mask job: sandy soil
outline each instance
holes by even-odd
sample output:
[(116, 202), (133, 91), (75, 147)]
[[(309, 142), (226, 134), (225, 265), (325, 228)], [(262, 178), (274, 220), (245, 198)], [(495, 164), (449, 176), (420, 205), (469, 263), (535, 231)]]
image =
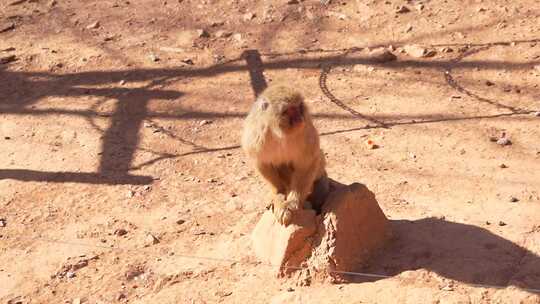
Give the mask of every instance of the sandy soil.
[[(540, 3), (535, 0), (508, 1), (502, 0), (332, 1), (326, 6), (319, 1), (113, 0), (1, 0), (0, 9), (0, 75), (0, 303), (536, 303), (540, 303), (540, 119), (535, 112), (540, 110)], [(241, 123), (257, 91), (272, 81), (289, 81), (303, 90), (314, 114), (331, 177), (343, 183), (362, 182), (373, 191), (397, 234), (394, 242), (362, 271), (388, 276), (380, 279), (358, 276), (349, 284), (299, 286), (296, 279), (275, 279), (271, 268), (257, 263), (248, 238), (265, 205), (258, 199), (263, 185), (238, 148)], [(373, 60), (370, 54), (379, 47), (391, 49), (398, 60)], [(419, 44), (434, 56), (419, 57), (402, 49)], [(372, 139), (380, 148), (367, 149), (365, 140)], [(504, 132), (511, 145), (496, 144)]]

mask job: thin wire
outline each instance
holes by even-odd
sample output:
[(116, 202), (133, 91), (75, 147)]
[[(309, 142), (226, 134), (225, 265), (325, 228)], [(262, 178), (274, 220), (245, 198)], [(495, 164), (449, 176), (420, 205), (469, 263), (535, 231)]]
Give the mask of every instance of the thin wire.
[[(212, 261), (234, 263), (248, 265), (261, 265), (276, 268), (291, 270), (309, 270), (309, 267), (295, 266), (281, 266), (269, 263), (244, 261), (232, 259), (193, 255), (184, 253), (175, 253), (174, 256), (191, 259)], [(125, 251), (134, 250), (116, 246), (95, 245), (91, 244), (45, 238), (43, 237), (18, 237), (21, 239), (40, 241), (57, 244), (61, 244), (94, 248), (97, 248), (113, 250)], [(326, 271), (330, 273), (362, 277), (385, 279), (387, 278), (391, 278), (394, 276), (370, 273), (345, 271), (333, 270), (327, 269)], [(485, 288), (504, 289), (510, 286), (508, 286), (471, 283), (464, 283), (470, 286)], [(540, 289), (534, 288), (524, 288), (518, 287), (522, 290), (534, 293), (540, 293)]]

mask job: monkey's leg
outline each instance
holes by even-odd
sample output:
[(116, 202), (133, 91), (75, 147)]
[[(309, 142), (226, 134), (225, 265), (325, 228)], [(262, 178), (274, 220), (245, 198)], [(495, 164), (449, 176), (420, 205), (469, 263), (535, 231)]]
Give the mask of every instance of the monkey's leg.
[(269, 209), (276, 210), (275, 206), (280, 204), (285, 201), (286, 188), (286, 184), (284, 180), (280, 175), (278, 170), (270, 164), (258, 163), (257, 167), (260, 173), (271, 187), (270, 197), (266, 200), (267, 202), (266, 208)]

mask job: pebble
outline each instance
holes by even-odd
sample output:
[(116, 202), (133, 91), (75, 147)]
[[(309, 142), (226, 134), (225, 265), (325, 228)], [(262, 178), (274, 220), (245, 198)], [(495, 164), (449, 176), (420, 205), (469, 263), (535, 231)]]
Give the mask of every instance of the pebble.
[(536, 112), (534, 112), (533, 115), (537, 117), (540, 117), (540, 111)]
[(210, 124), (214, 121), (211, 120), (203, 120), (199, 122), (199, 126), (202, 126)]
[(189, 58), (181, 60), (181, 62), (182, 62), (188, 65), (194, 65), (194, 63), (192, 59)]
[(396, 13), (399, 14), (406, 13), (410, 12), (410, 9), (408, 7), (404, 6), (400, 6), (396, 8)]
[(4, 218), (0, 219), (0, 227), (6, 227), (7, 223), (6, 219), (2, 219)]
[(116, 229), (114, 232), (115, 235), (120, 236), (126, 235), (128, 233), (127, 230), (123, 229), (124, 228), (118, 228), (120, 229)]
[(518, 198), (511, 196), (509, 200), (511, 202), (517, 202), (520, 200)]
[(294, 292), (296, 290), (294, 288), (290, 287), (286, 289), (288, 290), (286, 291), (290, 292)]
[(148, 246), (158, 244), (160, 242), (158, 238), (152, 234), (151, 233), (147, 233), (146, 239), (145, 239), (147, 247)]
[(215, 37), (220, 38), (224, 38), (228, 37), (232, 35), (232, 33), (227, 31), (221, 30), (220, 30), (215, 33)]
[(134, 197), (135, 193), (133, 190), (129, 190), (127, 193), (127, 197), (130, 198)]
[(430, 50), (421, 46), (417, 45), (404, 45), (403, 50), (409, 55), (416, 58), (431, 57), (435, 55), (437, 51), (433, 50)]
[(69, 271), (66, 273), (66, 277), (69, 278), (74, 278), (76, 275), (77, 274), (73, 271)]
[(506, 166), (508, 165), (506, 165), (503, 163), (499, 165), (499, 167), (504, 169), (509, 167)]
[(176, 221), (176, 224), (181, 225), (185, 223), (186, 221), (182, 219), (180, 219)]
[(1, 33), (13, 30), (15, 29), (15, 24), (13, 23), (7, 23), (0, 25), (0, 33)]
[(149, 57), (151, 61), (155, 62), (160, 61), (160, 58), (156, 55), (154, 54), (150, 54)]
[(243, 15), (243, 19), (244, 21), (248, 21), (252, 20), (255, 16), (255, 14), (250, 12), (247, 13)]
[(0, 64), (4, 64), (12, 62), (17, 60), (17, 59), (16, 55), (8, 55), (10, 56), (0, 57)]
[(505, 222), (501, 221), (499, 221), (499, 226), (506, 226), (507, 224)]
[(502, 146), (511, 145), (511, 141), (507, 137), (503, 137), (499, 139), (496, 142), (497, 144)]
[(445, 53), (449, 53), (455, 51), (450, 47), (445, 47), (441, 49), (441, 52)]
[(486, 87), (487, 86), (492, 86), (496, 84), (488, 80), (486, 81), (485, 82)]
[(210, 36), (208, 32), (204, 29), (198, 29), (196, 32), (198, 37), (201, 38), (206, 38)]
[(100, 27), (100, 23), (101, 22), (97, 21), (95, 22), (94, 22), (90, 24), (85, 28), (89, 29), (96, 29)]

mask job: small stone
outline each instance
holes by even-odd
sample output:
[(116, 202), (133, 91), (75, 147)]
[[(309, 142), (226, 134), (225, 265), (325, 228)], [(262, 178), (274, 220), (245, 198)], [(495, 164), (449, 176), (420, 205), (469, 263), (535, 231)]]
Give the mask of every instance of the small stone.
[(233, 40), (234, 38), (237, 42), (242, 43), (243, 41), (242, 35), (239, 33), (237, 33), (233, 35)]
[(7, 223), (6, 219), (1, 218), (0, 221), (0, 227), (6, 227)]
[(51, 7), (53, 7), (57, 5), (57, 1), (55, 0), (51, 0), (53, 1), (50, 1), (48, 5)]
[(400, 6), (396, 8), (396, 12), (397, 14), (401, 14), (410, 12), (410, 9), (408, 7), (404, 6)]
[(72, 304), (81, 304), (82, 303), (80, 298), (75, 298), (72, 302)]
[(540, 117), (540, 111), (536, 112), (534, 112), (533, 115), (537, 117)]
[(437, 51), (433, 50), (430, 50), (421, 46), (417, 45), (405, 45), (403, 49), (409, 55), (413, 57), (420, 58), (427, 57), (431, 57), (435, 55)]
[(8, 23), (6, 23), (0, 24), (0, 33), (1, 33), (13, 30), (15, 29), (15, 24), (10, 22)]
[(76, 275), (77, 274), (73, 271), (70, 271), (66, 272), (66, 277), (69, 278), (74, 278)]
[(506, 165), (503, 163), (499, 165), (499, 167), (505, 169), (503, 168), (508, 168), (507, 165)]
[(247, 13), (243, 15), (243, 19), (244, 21), (248, 21), (252, 20), (255, 16), (255, 14), (250, 12)]
[(181, 62), (182, 62), (188, 65), (194, 65), (194, 63), (192, 59), (189, 58), (181, 60)]
[(509, 200), (509, 201), (514, 203), (519, 201), (519, 199), (515, 197), (511, 196)]
[(507, 224), (505, 222), (501, 221), (500, 220), (498, 224), (500, 225), (498, 226), (506, 226)]
[(130, 198), (134, 197), (135, 193), (133, 190), (129, 190), (127, 193), (127, 197)]
[(205, 38), (210, 37), (209, 33), (204, 29), (200, 29), (196, 30), (196, 33), (199, 38)]
[(182, 219), (180, 219), (176, 221), (176, 224), (181, 225), (185, 223), (186, 221)]
[(100, 23), (101, 22), (97, 21), (95, 22), (94, 22), (90, 24), (85, 28), (89, 29), (96, 29), (100, 27)]
[(491, 225), (491, 222), (487, 221), (484, 223), (487, 225)]
[(215, 37), (220, 38), (224, 38), (228, 37), (232, 35), (232, 33), (227, 31), (221, 30), (220, 30), (215, 33)]
[(17, 59), (16, 55), (8, 55), (10, 56), (0, 57), (0, 64), (6, 64), (17, 60)]
[(441, 52), (445, 53), (449, 53), (455, 51), (450, 47), (445, 47), (441, 49)]
[(222, 297), (226, 297), (232, 295), (232, 292), (228, 291), (218, 291), (214, 294), (216, 294), (216, 296)]
[(451, 286), (448, 285), (443, 287), (442, 286), (441, 290), (446, 291), (452, 291), (455, 289)]
[(390, 62), (393, 61), (397, 60), (397, 57), (391, 52), (387, 49), (383, 48), (379, 48), (374, 50), (369, 53), (369, 58), (373, 61), (380, 63)]
[(511, 141), (507, 137), (503, 137), (499, 139), (495, 142), (499, 145), (504, 146), (511, 145)]
[(413, 26), (409, 24), (408, 24), (405, 30), (405, 32), (409, 32), (413, 30)]
[(126, 84), (126, 81), (125, 80), (121, 80), (119, 83), (121, 86), (122, 84), (122, 86)]
[(5, 49), (0, 50), (3, 52), (9, 52), (14, 51), (17, 49), (13, 47), (9, 47)]
[(116, 229), (114, 232), (115, 235), (118, 236), (123, 236), (127, 234), (128, 233), (127, 230), (126, 230), (122, 228), (118, 228), (120, 229)]
[(297, 4), (300, 2), (297, 0), (288, 0), (287, 3), (288, 4), (290, 5)]
[(148, 246), (158, 244), (160, 242), (158, 238), (152, 234), (151, 233), (147, 233), (146, 239), (145, 239), (147, 247)]
[(149, 55), (149, 59), (154, 62), (156, 62), (160, 61), (160, 58), (156, 55), (152, 53), (152, 54)]
[(488, 80), (486, 80), (485, 83), (486, 86), (493, 86), (496, 84)]
[(293, 292), (296, 290), (294, 288), (290, 287), (288, 289), (287, 287), (287, 292)]
[(123, 293), (119, 293), (116, 299), (119, 301), (126, 298), (126, 295)]
[(424, 5), (420, 3), (421, 4), (417, 4), (415, 7), (418, 11), (422, 11), (424, 9)]
[(214, 121), (208, 120), (203, 120), (199, 122), (199, 125), (202, 126), (207, 125), (212, 123)]
[(484, 12), (487, 10), (485, 8), (481, 7), (480, 6), (477, 10), (477, 12)]

